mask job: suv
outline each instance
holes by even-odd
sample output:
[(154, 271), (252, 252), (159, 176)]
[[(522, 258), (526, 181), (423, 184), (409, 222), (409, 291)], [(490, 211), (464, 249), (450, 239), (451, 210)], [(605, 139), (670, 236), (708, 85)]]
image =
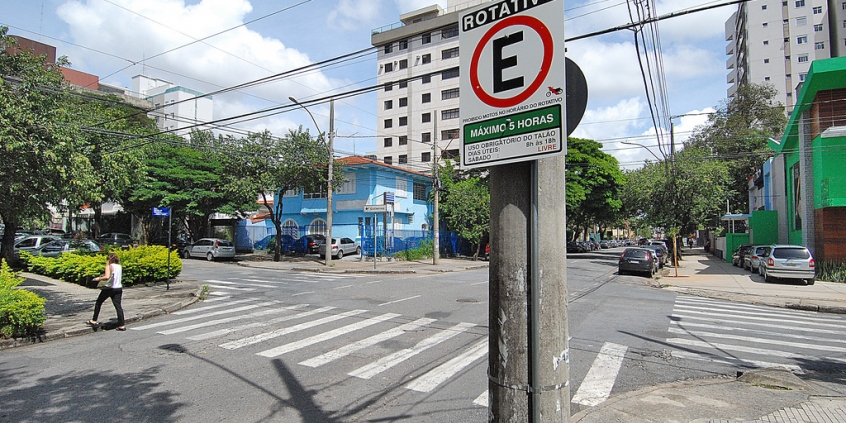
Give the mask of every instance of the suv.
[(127, 234), (119, 233), (106, 233), (101, 235), (95, 240), (99, 245), (104, 246), (118, 246), (122, 248), (128, 248), (132, 246), (134, 242), (131, 236)]
[(794, 278), (804, 280), (807, 285), (813, 285), (815, 281), (815, 261), (810, 252), (806, 247), (794, 245), (774, 245), (768, 256), (761, 259), (760, 266), (760, 272), (766, 282), (772, 282), (776, 279), (781, 278)]

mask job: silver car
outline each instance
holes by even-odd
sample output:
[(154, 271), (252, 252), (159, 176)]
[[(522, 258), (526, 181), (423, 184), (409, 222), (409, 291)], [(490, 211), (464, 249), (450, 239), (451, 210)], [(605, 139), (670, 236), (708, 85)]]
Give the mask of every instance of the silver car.
[(33, 251), (52, 241), (61, 239), (59, 237), (50, 235), (33, 235), (19, 240), (15, 242), (14, 246), (14, 250), (16, 254), (22, 251), (32, 252)]
[(188, 246), (183, 251), (183, 257), (187, 259), (192, 257), (199, 258), (205, 257), (208, 261), (212, 261), (222, 259), (234, 259), (235, 255), (235, 247), (230, 241), (216, 238), (203, 238)]
[(772, 282), (776, 279), (783, 278), (801, 279), (805, 281), (807, 285), (813, 285), (815, 281), (815, 262), (810, 252), (806, 247), (795, 245), (773, 245), (769, 255), (762, 259), (760, 263), (761, 274), (764, 278), (766, 282)]
[[(360, 244), (349, 238), (344, 237), (340, 238), (333, 238), (332, 240), (331, 253), (333, 257), (342, 258), (348, 254), (353, 254), (360, 255), (361, 251)], [(326, 242), (320, 244), (318, 248), (318, 254), (321, 256), (325, 256), (326, 252)]]
[(751, 248), (750, 253), (744, 257), (744, 262), (743, 267), (749, 270), (753, 273), (761, 273), (761, 269), (760, 264), (762, 259), (766, 259), (772, 248), (772, 246), (766, 245), (756, 245)]

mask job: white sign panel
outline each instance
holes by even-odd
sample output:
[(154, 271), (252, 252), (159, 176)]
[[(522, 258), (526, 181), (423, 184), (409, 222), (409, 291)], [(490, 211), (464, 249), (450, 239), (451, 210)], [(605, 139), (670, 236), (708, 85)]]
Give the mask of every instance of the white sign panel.
[(566, 151), (564, 129), (565, 115), (564, 0), (502, 0), (485, 4), (462, 14), (459, 21), (461, 78), (460, 87), (461, 138), (463, 147), (461, 158), (463, 168), (470, 168), (533, 160)]
[(366, 213), (384, 213), (388, 211), (388, 207), (385, 203), (381, 205), (365, 205), (364, 208), (363, 212)]

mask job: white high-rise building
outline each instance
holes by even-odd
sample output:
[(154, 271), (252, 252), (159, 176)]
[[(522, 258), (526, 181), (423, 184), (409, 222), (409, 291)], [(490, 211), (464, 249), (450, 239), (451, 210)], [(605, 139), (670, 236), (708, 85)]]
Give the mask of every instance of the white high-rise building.
[(726, 39), (729, 43), (725, 52), (730, 56), (726, 64), (728, 71), (727, 81), (730, 85), (727, 96), (732, 97), (741, 85), (770, 83), (780, 92), (776, 99), (784, 104), (788, 114), (793, 110), (796, 88), (803, 81), (813, 60), (842, 56), (846, 48), (846, 0), (756, 0), (740, 4), (737, 11), (726, 21), (725, 28)]
[(431, 172), (434, 156), (433, 143), (439, 146), (439, 156), (457, 159), (460, 149), (459, 131), (459, 36), (458, 23), (460, 10), (483, 3), (488, 0), (462, 1), (449, 0), (446, 10), (434, 5), (401, 15), (401, 23), (374, 30), (371, 37), (372, 45), (378, 47), (378, 83), (384, 87), (378, 91), (377, 115), (378, 125), (377, 149), (373, 158), (386, 163), (416, 171)]
[(137, 75), (132, 78), (132, 92), (135, 96), (146, 99), (154, 104), (154, 109), (147, 114), (155, 120), (158, 128), (162, 130), (172, 131), (175, 135), (186, 136), (193, 129), (203, 130), (208, 128), (202, 124), (213, 120), (213, 96), (205, 96), (201, 93), (172, 83), (162, 79), (153, 78), (143, 75)]

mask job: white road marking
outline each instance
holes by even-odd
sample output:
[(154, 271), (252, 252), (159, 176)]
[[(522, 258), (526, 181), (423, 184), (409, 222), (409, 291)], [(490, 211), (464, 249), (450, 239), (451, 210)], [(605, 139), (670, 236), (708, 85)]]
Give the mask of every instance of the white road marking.
[(237, 282), (224, 281), (218, 280), (207, 280), (206, 282), (217, 284), (230, 285), (249, 286), (269, 288), (274, 288), (277, 286), (272, 285)]
[(245, 278), (244, 280), (252, 282), (264, 283), (275, 284), (287, 284), (287, 282), (285, 281), (272, 280), (258, 279), (253, 279)]
[(378, 306), (382, 306), (386, 305), (400, 302), (409, 300), (420, 297), (422, 295), (415, 295), (417, 296), (413, 296), (405, 298), (387, 302), (378, 305)]
[(380, 283), (383, 281), (379, 280), (374, 280), (376, 281), (371, 281), (365, 283), (367, 284), (371, 284)]
[(736, 357), (726, 356), (719, 356), (714, 354), (704, 353), (700, 353), (672, 350), (672, 355), (679, 358), (704, 361), (712, 362), (736, 366), (741, 366), (755, 368), (781, 368), (792, 372), (796, 374), (804, 374), (804, 371), (799, 366), (795, 365), (776, 363), (764, 361), (744, 359)]
[(411, 348), (400, 350), (386, 356), (381, 359), (348, 373), (349, 375), (363, 379), (368, 379), (400, 363), (465, 331), (477, 325), (475, 324), (462, 322), (421, 341)]
[(791, 313), (780, 313), (776, 311), (771, 312), (763, 310), (758, 312), (752, 311), (735, 310), (727, 309), (724, 310), (717, 307), (699, 307), (680, 304), (676, 304), (673, 310), (680, 313), (689, 312), (694, 312), (697, 310), (702, 310), (710, 312), (717, 312), (721, 311), (726, 314), (739, 317), (744, 315), (753, 316), (759, 316), (771, 320), (779, 316), (779, 321), (791, 321), (795, 323), (818, 322), (826, 322), (836, 326), (842, 326), (844, 322), (843, 320), (823, 318), (808, 317)]
[(188, 317), (176, 319), (145, 325), (131, 327), (131, 329), (137, 330), (141, 330), (169, 325), (177, 324), (219, 315), (239, 312), (273, 304), (278, 303), (278, 301), (272, 301), (270, 302), (255, 304), (229, 309)]
[(382, 315), (358, 322), (298, 341), (290, 343), (258, 353), (257, 355), (271, 358), (315, 344), (321, 342), (341, 336), (357, 330), (365, 328), (400, 316), (400, 314), (392, 313), (387, 313)]
[(340, 289), (343, 289), (355, 286), (351, 284), (349, 285), (348, 285), (332, 288), (336, 290)]
[(594, 361), (588, 373), (582, 382), (578, 390), (571, 400), (571, 402), (588, 406), (595, 406), (605, 401), (610, 394), (626, 353), (627, 347), (622, 345), (606, 342), (601, 349), (598, 355)]
[(758, 329), (705, 324), (689, 322), (684, 322), (670, 321), (671, 326), (677, 326), (679, 330), (685, 331), (689, 328), (699, 328), (721, 330), (731, 332), (745, 332), (771, 336), (806, 340), (811, 341), (842, 343), (846, 343), (846, 339), (842, 339), (807, 336), (789, 333), (786, 331), (794, 330), (798, 330), (810, 332), (819, 332), (828, 333), (832, 332), (846, 336), (846, 332), (821, 330), (808, 329), (796, 327), (773, 325), (764, 325), (773, 328), (783, 329), (785, 332), (774, 332)]
[(706, 342), (679, 338), (668, 338), (666, 342), (678, 345), (691, 346), (714, 349), (743, 352), (760, 355), (802, 360), (813, 361), (817, 362), (823, 360), (840, 362), (841, 363), (846, 363), (846, 359), (829, 357), (815, 357), (777, 350), (755, 348), (728, 344)]
[(683, 335), (691, 335), (698, 338), (706, 337), (729, 340), (734, 340), (764, 344), (773, 344), (781, 346), (825, 351), (838, 352), (842, 353), (846, 352), (846, 348), (827, 345), (823, 345), (803, 343), (792, 342), (781, 340), (764, 338), (750, 337), (712, 332), (696, 331), (687, 331), (683, 329), (670, 327), (668, 332)]
[(217, 325), (250, 318), (261, 317), (269, 315), (281, 313), (299, 307), (297, 306), (290, 306), (276, 309), (264, 310), (248, 314), (235, 316), (203, 322), (195, 324), (166, 330), (158, 332), (160, 334), (167, 335), (184, 332), (205, 327)]
[[(265, 322), (255, 322), (229, 328), (222, 329), (189, 337), (185, 339), (194, 340), (203, 340), (222, 336), (232, 332), (253, 328), (270, 326), (269, 325), (286, 321), (293, 320), (325, 312), (333, 309), (336, 307), (325, 307), (303, 312), (293, 315), (285, 316), (269, 320)], [(303, 308), (309, 304), (302, 304)]]
[(401, 335), (419, 328), (435, 321), (437, 319), (426, 318), (422, 318), (414, 321), (364, 339), (299, 363), (309, 367), (317, 367), (328, 363), (384, 341)]
[(222, 348), (231, 350), (254, 344), (309, 328), (366, 312), (366, 310), (353, 310), (336, 315), (329, 316), (309, 322), (260, 334), (238, 340), (225, 343), (220, 345)]
[(488, 339), (486, 338), (461, 354), (435, 368), (408, 384), (405, 388), (419, 392), (430, 392), (439, 385), (488, 353)]
[[(215, 298), (208, 299), (202, 300), (202, 304), (210, 303), (223, 300), (229, 299), (233, 298), (232, 297), (225, 293), (221, 293), (217, 295), (225, 295), (223, 296), (219, 296)], [(209, 293), (212, 295), (216, 295), (216, 294), (215, 294)]]
[(470, 284), (470, 286), (480, 285), (484, 284), (488, 284), (490, 282), (488, 281), (481, 281), (483, 282), (479, 282)]
[(250, 299), (245, 299), (237, 300), (225, 303), (208, 306), (203, 306), (196, 308), (185, 310), (177, 311), (170, 314), (181, 315), (193, 314), (207, 311), (207, 310), (219, 308), (252, 301), (254, 301), (257, 299), (252, 298)]
[(255, 291), (255, 288), (243, 288), (224, 285), (212, 284), (207, 284), (209, 287), (224, 290), (246, 291)]
[(227, 296), (224, 298), (232, 298), (228, 296), (232, 293), (226, 292), (217, 292), (213, 291), (208, 293), (210, 294), (208, 295), (215, 296)]
[(482, 394), (477, 397), (473, 402), (473, 404), (478, 405), (484, 407), (488, 407), (489, 401), (488, 394), (488, 390), (485, 390)]
[(306, 292), (302, 292), (290, 295), (293, 297), (313, 293), (316, 291), (308, 291)]

